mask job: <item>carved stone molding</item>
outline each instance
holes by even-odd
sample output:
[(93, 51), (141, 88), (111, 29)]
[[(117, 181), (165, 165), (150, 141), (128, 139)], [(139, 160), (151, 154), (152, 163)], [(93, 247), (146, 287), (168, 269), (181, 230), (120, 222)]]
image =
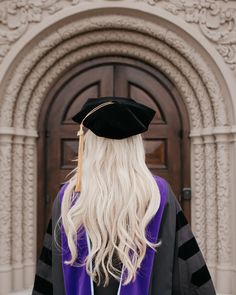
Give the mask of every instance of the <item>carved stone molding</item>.
[(1, 222), (0, 227), (0, 243), (1, 247), (0, 256), (0, 265), (11, 265), (11, 198), (10, 200), (11, 193), (10, 186), (11, 182), (12, 152), (11, 153), (12, 148), (11, 139), (7, 137), (7, 142), (0, 141), (0, 169), (1, 173), (0, 182), (0, 204), (1, 202), (0, 218)]
[(200, 54), (187, 42), (181, 38), (174, 32), (168, 30), (165, 40), (168, 44), (178, 50), (194, 67), (198, 74), (201, 78), (210, 97), (211, 104), (213, 107), (213, 115), (215, 122), (215, 126), (224, 126), (228, 125), (228, 119), (226, 114), (225, 103), (219, 83), (216, 78), (214, 74), (210, 68), (206, 63)]
[(233, 3), (227, 4), (228, 0), (203, 0), (205, 1), (195, 0), (143, 0), (147, 3), (153, 6), (160, 6), (175, 15), (183, 18), (189, 24), (197, 24), (201, 32), (215, 47), (226, 63), (233, 71), (236, 77), (236, 7)]
[(217, 161), (216, 163), (217, 167), (216, 171), (217, 177), (217, 208), (218, 212), (217, 216), (218, 222), (218, 259), (219, 263), (224, 264), (230, 263), (232, 252), (232, 247), (230, 241), (231, 238), (229, 234), (228, 235), (224, 235), (223, 232), (226, 231), (229, 233), (229, 229), (225, 228), (230, 224), (229, 222), (231, 218), (230, 213), (230, 199), (225, 196), (229, 195), (229, 186), (227, 183), (230, 175), (229, 166), (229, 145), (226, 135), (218, 135), (216, 138), (217, 143), (216, 144)]
[(216, 145), (214, 141), (214, 136), (209, 135), (204, 137), (204, 143), (205, 149), (204, 147), (205, 156), (204, 154), (205, 172), (205, 206), (207, 214), (206, 215), (205, 226), (206, 224), (206, 236), (211, 238), (207, 239), (206, 248), (206, 256), (207, 260), (210, 265), (215, 265), (217, 261), (217, 248), (214, 241), (217, 241), (217, 226), (213, 226), (218, 218), (217, 217), (217, 199), (216, 190), (217, 186), (216, 171)]
[(13, 146), (13, 171), (15, 171), (12, 176), (12, 232), (13, 244), (15, 245), (12, 250), (12, 260), (13, 264), (17, 266), (17, 265), (22, 264), (22, 256), (23, 250), (22, 239), (23, 241), (22, 225), (23, 219), (22, 221), (23, 202), (22, 198), (23, 194), (23, 177), (24, 173), (23, 168), (23, 137), (16, 139), (18, 139)]
[(194, 172), (193, 170), (194, 176), (194, 194), (193, 198), (194, 206), (194, 228), (195, 228), (194, 232), (200, 248), (204, 256), (206, 255), (206, 244), (207, 242), (205, 238), (206, 237), (205, 220), (206, 216), (205, 211), (205, 197), (204, 199), (205, 193), (205, 180), (204, 159), (205, 161), (204, 152), (204, 148), (203, 141), (201, 137), (195, 137), (193, 140), (193, 166)]
[[(23, 87), (18, 100), (15, 117), (18, 126), (24, 122), (25, 107), (22, 112), (22, 106), (27, 105), (23, 99), (29, 101), (28, 109), (30, 110), (27, 114), (25, 121), (26, 127), (32, 129), (36, 128), (36, 121), (38, 112), (47, 91), (49, 91), (50, 87), (67, 68), (79, 63), (91, 57), (114, 55), (118, 54), (137, 58), (150, 64), (157, 67), (169, 76), (178, 86), (188, 108), (192, 115), (191, 119), (193, 128), (197, 128), (201, 127), (202, 122), (201, 114), (203, 111), (206, 117), (208, 115), (204, 111), (204, 106), (201, 112), (198, 105), (197, 92), (201, 97), (202, 102), (200, 106), (204, 105), (204, 101), (209, 101), (206, 92), (202, 90), (203, 86), (196, 75), (191, 76), (192, 79), (188, 82), (186, 77), (179, 71), (185, 67), (187, 77), (187, 69), (189, 70), (188, 74), (190, 75), (190, 68), (187, 62), (182, 59), (178, 54), (171, 49), (156, 42), (156, 47), (160, 53), (150, 51), (150, 40), (143, 35), (143, 42), (149, 44), (149, 49), (144, 50), (139, 46), (121, 42), (120, 43), (105, 43), (99, 44), (95, 42), (96, 46), (87, 46), (86, 40), (91, 40), (96, 41), (96, 34), (88, 34), (87, 38), (81, 37), (68, 42), (66, 46), (57, 47), (56, 52), (48, 55), (41, 61), (36, 70), (31, 73), (30, 78), (31, 84), (27, 84)], [(97, 37), (107, 40), (108, 35), (113, 36), (113, 31), (104, 33), (102, 31)], [(74, 50), (79, 44), (82, 46), (82, 49), (78, 49), (70, 54), (64, 50), (69, 47)], [(127, 38), (130, 40), (137, 38), (137, 34), (134, 35), (127, 33)], [(163, 53), (166, 52), (171, 63), (162, 56), (158, 55)], [(63, 56), (56, 65), (54, 59)], [(50, 69), (45, 74), (45, 65)], [(38, 83), (38, 75), (43, 77)], [(176, 68), (171, 64), (177, 61)], [(32, 94), (32, 86), (36, 87)], [(209, 112), (213, 113), (210, 106)], [(114, 38), (112, 36), (112, 42), (114, 42)], [(116, 32), (117, 37), (120, 35)], [(213, 119), (211, 123), (213, 124)]]
[(20, 0), (22, 1), (14, 0), (6, 0), (0, 2), (0, 23), (2, 27), (0, 31), (0, 62), (10, 49), (13, 43), (23, 36), (23, 35), (29, 28), (30, 24), (41, 22), (46, 15), (54, 14), (55, 13), (62, 8), (61, 1), (55, 0), (51, 0), (45, 1), (37, 0), (33, 1), (29, 0)]
[[(197, 93), (202, 92), (202, 95), (199, 95), (199, 100), (203, 102), (201, 106), (208, 114), (204, 118), (204, 123), (205, 127), (214, 124), (213, 117), (216, 122), (216, 125), (227, 125), (227, 118), (222, 94), (218, 83), (213, 74), (201, 56), (182, 38), (173, 32), (169, 31), (166, 35), (166, 30), (162, 27), (146, 21), (136, 20), (130, 17), (121, 17), (113, 16), (111, 22), (111, 16), (105, 17), (94, 17), (91, 22), (91, 19), (85, 20), (66, 26), (38, 44), (40, 45), (31, 52), (25, 59), (21, 67), (20, 66), (15, 70), (19, 73), (12, 78), (17, 80), (16, 81), (12, 80), (7, 91), (9, 98), (4, 101), (10, 101), (2, 105), (2, 123), (11, 125), (12, 119), (12, 109), (14, 109), (14, 101), (12, 97), (16, 98), (18, 94), (19, 89), (16, 85), (22, 84), (26, 75), (31, 72), (32, 65), (57, 44), (78, 34), (94, 30), (94, 28), (105, 29), (119, 28), (123, 30), (138, 30), (142, 33), (145, 35), (149, 35), (160, 40), (164, 40), (166, 44), (170, 44), (172, 47), (176, 48), (179, 53), (178, 59), (182, 62), (178, 64), (184, 63), (184, 59), (180, 57), (182, 55), (185, 57), (185, 65), (187, 60), (193, 65), (201, 79), (191, 79), (191, 81), (197, 85), (193, 88)], [(172, 51), (165, 45), (159, 43), (163, 47), (165, 46), (168, 51), (162, 50), (163, 54), (171, 57), (175, 60), (173, 51)], [(206, 90), (200, 83), (207, 85), (207, 91), (211, 97), (209, 102), (203, 97), (206, 97)], [(24, 109), (27, 107), (26, 100), (18, 104), (19, 108)], [(214, 109), (212, 118), (211, 116), (212, 112), (208, 110), (211, 104)], [(105, 32), (100, 31), (101, 37), (106, 38)], [(94, 39), (87, 39), (87, 43), (94, 43)], [(150, 46), (155, 45), (155, 42), (151, 39)], [(96, 39), (100, 37), (93, 37), (100, 43), (104, 41)], [(135, 33), (134, 36), (130, 42), (135, 42)], [(193, 70), (187, 73), (191, 73), (197, 77)], [(187, 72), (184, 66), (182, 66), (183, 71)], [(123, 41), (121, 37), (118, 36), (118, 40)], [(158, 51), (158, 45), (154, 48)], [(142, 38), (137, 39), (141, 42)], [(24, 87), (33, 87), (25, 85)], [(43, 66), (40, 70), (44, 70)], [(38, 75), (37, 71), (34, 75)], [(111, 34), (109, 38), (112, 39)]]
[[(218, 82), (210, 67), (204, 59), (191, 44), (175, 33), (159, 25), (130, 16), (106, 15), (72, 22), (51, 33), (31, 49), (21, 62), (15, 65), (11, 78), (2, 93), (0, 125), (14, 133), (17, 129), (23, 136), (14, 137), (12, 144), (10, 135), (0, 134), (0, 168), (4, 173), (4, 178), (0, 178), (1, 202), (0, 214), (3, 218), (5, 227), (0, 224), (0, 235), (3, 256), (0, 252), (0, 265), (11, 265), (11, 254), (15, 263), (24, 262), (25, 276), (29, 278), (27, 284), (31, 282), (33, 275), (32, 271), (34, 263), (34, 208), (37, 196), (35, 179), (36, 165), (36, 147), (37, 119), (44, 99), (48, 91), (57, 80), (70, 68), (77, 64), (92, 58), (113, 55), (127, 56), (138, 59), (158, 68), (175, 83), (187, 107), (191, 123), (191, 132), (199, 132), (200, 136), (192, 138), (192, 159), (194, 194), (193, 198), (194, 206), (193, 218), (195, 223), (195, 233), (201, 249), (206, 257), (213, 264), (229, 264), (231, 260), (231, 246), (229, 220), (225, 218), (229, 211), (230, 194), (229, 189), (229, 174), (230, 170), (229, 155), (229, 136), (213, 135), (214, 127), (223, 128), (229, 125), (229, 120), (224, 99)], [(17, 217), (12, 217), (10, 197), (12, 191), (18, 194), (12, 198), (19, 198), (14, 206), (14, 211), (23, 207), (23, 225), (19, 234), (23, 237), (22, 241), (24, 250), (23, 257), (16, 257), (11, 242), (9, 220), (17, 227)], [(22, 171), (19, 179), (11, 178), (15, 169)], [(202, 135), (202, 128), (210, 130), (210, 135)], [(216, 229), (214, 224), (220, 224)]]
[(26, 138), (25, 141), (24, 156), (23, 154), (24, 162), (24, 178), (23, 182), (24, 186), (24, 191), (23, 193), (24, 197), (23, 202), (24, 214), (23, 218), (24, 232), (24, 263), (26, 264), (34, 262), (34, 228), (33, 224), (34, 216), (34, 201), (33, 197), (35, 193), (35, 171), (34, 166), (36, 154), (36, 144), (35, 139), (31, 138)]
[[(128, 3), (133, 2), (145, 2), (150, 5), (154, 6), (158, 6), (158, 9), (163, 8), (177, 16), (183, 17), (188, 24), (197, 24), (203, 35), (212, 43), (223, 58), (236, 75), (236, 27), (235, 23), (236, 17), (236, 8), (226, 5), (226, 1), (222, 0), (204, 0), (206, 1), (186, 0), (181, 1), (175, 0), (124, 0)], [(92, 0), (69, 0), (65, 1), (61, 0), (38, 0), (34, 1), (28, 0), (6, 0), (0, 2), (0, 23), (3, 27), (0, 31), (0, 63), (13, 44), (19, 39), (36, 23), (42, 22), (44, 18), (47, 18), (61, 10), (72, 5), (77, 5), (83, 2), (92, 3), (96, 1)], [(106, 0), (105, 2), (115, 2)]]
[(24, 159), (23, 154), (24, 144), (23, 146), (24, 137), (20, 136), (16, 136), (13, 141), (12, 168), (12, 212), (11, 210), (12, 218), (12, 244), (15, 247), (11, 247), (11, 254), (13, 273), (13, 283), (14, 289), (19, 290), (24, 288), (23, 279), (23, 267), (24, 269), (23, 260), (23, 255), (24, 251), (23, 242), (23, 230), (22, 226), (23, 222), (23, 193), (23, 174), (24, 176), (23, 161)]

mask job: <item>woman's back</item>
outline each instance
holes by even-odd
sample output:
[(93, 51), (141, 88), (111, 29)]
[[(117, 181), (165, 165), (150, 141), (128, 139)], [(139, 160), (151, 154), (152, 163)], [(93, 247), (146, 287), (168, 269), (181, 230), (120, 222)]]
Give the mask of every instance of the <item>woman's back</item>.
[[(80, 112), (73, 118), (90, 129), (83, 140), (83, 128), (80, 129), (79, 158), (77, 171), (61, 189), (53, 207), (51, 236), (48, 230), (45, 240), (45, 246), (48, 250), (41, 255), (37, 271), (34, 288), (35, 294), (80, 295), (115, 295), (119, 294), (124, 295), (132, 294), (139, 295), (196, 295), (195, 291), (202, 295), (215, 295), (214, 288), (207, 268), (200, 250), (190, 228), (174, 195), (169, 185), (164, 179), (152, 175), (145, 162), (145, 153), (141, 133), (147, 130), (149, 124), (155, 112), (149, 108), (130, 99), (118, 98), (106, 98), (105, 100), (97, 99), (88, 100)], [(44, 254), (51, 255), (51, 265), (48, 258)]]

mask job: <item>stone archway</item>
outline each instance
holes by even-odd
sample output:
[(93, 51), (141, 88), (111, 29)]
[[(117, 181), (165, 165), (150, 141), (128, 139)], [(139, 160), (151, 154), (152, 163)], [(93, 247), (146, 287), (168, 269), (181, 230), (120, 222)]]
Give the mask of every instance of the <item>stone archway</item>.
[(62, 22), (55, 22), (54, 28), (48, 28), (47, 37), (38, 34), (39, 43), (32, 42), (32, 47), (23, 60), (15, 62), (11, 78), (2, 89), (0, 129), (1, 127), (0, 152), (0, 169), (4, 172), (0, 179), (1, 217), (0, 234), (5, 237), (1, 242), (0, 264), (2, 268), (0, 275), (0, 283), (4, 286), (3, 295), (11, 289), (10, 282), (12, 277), (14, 289), (30, 286), (34, 275), (35, 257), (35, 236), (36, 220), (35, 216), (36, 192), (36, 154), (37, 120), (43, 100), (52, 85), (69, 67), (94, 57), (114, 55), (133, 57), (158, 68), (173, 81), (181, 94), (188, 110), (191, 126), (192, 153), (191, 158), (193, 198), (192, 223), (195, 234), (209, 266), (216, 285), (221, 292), (231, 293), (231, 277), (232, 245), (230, 227), (230, 170), (230, 138), (231, 112), (222, 96), (221, 89), (213, 70), (208, 65), (209, 56), (207, 52), (202, 56), (203, 48), (197, 50), (196, 41), (193, 37), (190, 42), (185, 41), (185, 36), (189, 41), (190, 36), (183, 31), (177, 34), (180, 28), (157, 15), (152, 19), (153, 13), (141, 12), (135, 16), (131, 8), (116, 9), (119, 15), (114, 15), (114, 7), (112, 13), (108, 8), (99, 17), (96, 9), (90, 11), (90, 16), (79, 12), (79, 20), (72, 18)]

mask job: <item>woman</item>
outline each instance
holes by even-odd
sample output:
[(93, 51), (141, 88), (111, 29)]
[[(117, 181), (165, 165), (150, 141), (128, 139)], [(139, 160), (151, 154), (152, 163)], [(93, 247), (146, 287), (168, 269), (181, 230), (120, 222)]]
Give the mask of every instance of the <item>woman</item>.
[[(146, 131), (155, 113), (152, 109), (129, 98), (110, 97), (95, 99), (88, 99), (78, 114), (74, 115), (73, 120), (80, 124), (79, 158), (76, 172), (67, 183), (63, 185), (54, 203), (51, 221), (45, 236), (44, 245), (38, 264), (35, 279), (33, 294), (82, 295), (113, 295), (117, 294), (122, 295), (130, 294), (141, 295), (216, 295), (210, 275), (200, 250), (182, 210), (169, 185), (165, 180), (157, 176), (152, 175), (145, 163), (145, 153), (141, 133)], [(83, 126), (88, 128), (87, 135), (83, 136)]]

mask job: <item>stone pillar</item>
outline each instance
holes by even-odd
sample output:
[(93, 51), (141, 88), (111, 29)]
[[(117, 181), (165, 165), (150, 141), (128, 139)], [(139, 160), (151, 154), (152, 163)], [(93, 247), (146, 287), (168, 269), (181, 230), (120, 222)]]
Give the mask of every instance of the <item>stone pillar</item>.
[(23, 222), (23, 186), (24, 188), (23, 179), (24, 172), (23, 168), (24, 135), (15, 135), (13, 143), (13, 156), (12, 154), (13, 162), (12, 185), (12, 246), (12, 266), (13, 270), (12, 277), (13, 290), (22, 290), (24, 287), (24, 276), (23, 253), (23, 230), (22, 226)]
[(194, 136), (192, 139), (192, 164), (193, 162), (192, 169), (193, 169), (192, 174), (193, 178), (192, 180), (193, 192), (192, 205), (191, 203), (192, 211), (191, 209), (192, 218), (193, 230), (197, 240), (200, 248), (204, 256), (206, 252), (206, 243), (205, 236), (206, 238), (205, 221), (205, 168), (204, 159), (205, 161), (204, 152), (204, 144), (203, 140), (201, 136)]
[(217, 222), (218, 249), (217, 282), (217, 288), (218, 292), (223, 293), (231, 293), (232, 291), (231, 287), (232, 285), (231, 281), (232, 277), (231, 272), (232, 258), (231, 239), (230, 214), (231, 201), (230, 196), (229, 161), (229, 135), (225, 134), (216, 134), (216, 152), (217, 158), (216, 162), (217, 168), (216, 172), (217, 180), (217, 212), (218, 224)]
[(36, 139), (32, 137), (28, 137), (25, 139), (24, 158), (24, 188), (23, 211), (23, 234), (24, 256), (24, 284), (26, 288), (31, 287), (34, 279), (35, 271), (35, 265), (36, 243), (36, 220), (35, 216), (37, 200), (36, 185), (36, 171), (37, 167), (36, 162), (37, 158), (36, 145)]
[(205, 256), (213, 281), (216, 282), (216, 273), (215, 273), (217, 261), (217, 207), (216, 184), (216, 153), (215, 140), (213, 135), (204, 135), (204, 140), (205, 150), (204, 148), (205, 156), (205, 175), (206, 179), (205, 198), (205, 202), (206, 218), (205, 222), (206, 232), (206, 256)]
[(0, 191), (0, 248), (1, 249), (0, 254), (0, 293), (1, 295), (10, 293), (12, 286), (11, 273), (12, 269), (11, 260), (11, 207), (11, 195), (12, 187), (11, 189), (12, 157), (12, 136), (8, 134), (0, 134)]

